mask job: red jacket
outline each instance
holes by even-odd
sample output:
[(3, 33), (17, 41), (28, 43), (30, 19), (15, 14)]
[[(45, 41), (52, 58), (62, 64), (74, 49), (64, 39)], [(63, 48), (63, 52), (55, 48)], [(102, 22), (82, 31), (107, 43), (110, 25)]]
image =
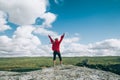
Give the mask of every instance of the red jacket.
[(63, 34), (60, 39), (61, 40), (55, 40), (55, 41), (50, 37), (52, 36), (47, 36), (49, 37), (52, 44), (52, 50), (55, 51), (60, 52), (60, 44), (64, 37), (64, 34)]

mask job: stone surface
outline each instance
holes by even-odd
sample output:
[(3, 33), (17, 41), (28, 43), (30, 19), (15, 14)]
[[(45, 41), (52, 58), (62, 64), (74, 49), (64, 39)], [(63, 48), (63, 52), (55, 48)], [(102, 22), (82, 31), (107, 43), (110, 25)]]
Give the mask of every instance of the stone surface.
[(61, 66), (57, 66), (48, 68), (41, 69), (43, 70), (39, 70), (28, 72), (12, 72), (4, 71), (0, 71), (0, 80), (120, 80), (120, 75), (118, 75), (113, 73), (100, 70), (85, 68), (87, 67), (80, 67), (69, 65), (65, 65)]

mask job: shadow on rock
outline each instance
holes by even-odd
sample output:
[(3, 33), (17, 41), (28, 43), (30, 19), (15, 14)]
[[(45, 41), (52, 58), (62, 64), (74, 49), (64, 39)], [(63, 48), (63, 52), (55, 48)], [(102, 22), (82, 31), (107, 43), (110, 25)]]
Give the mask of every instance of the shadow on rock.
[(116, 64), (112, 65), (114, 64), (110, 65), (112, 64), (107, 65), (97, 64), (88, 64), (88, 60), (86, 59), (81, 62), (76, 64), (76, 66), (79, 66), (84, 67), (82, 66), (86, 67), (96, 69), (107, 71), (109, 71), (117, 74), (120, 75), (120, 64)]

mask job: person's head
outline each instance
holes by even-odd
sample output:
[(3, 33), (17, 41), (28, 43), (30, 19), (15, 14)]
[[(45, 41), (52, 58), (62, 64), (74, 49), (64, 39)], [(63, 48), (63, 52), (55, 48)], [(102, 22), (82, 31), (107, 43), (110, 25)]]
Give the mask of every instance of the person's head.
[(55, 38), (55, 41), (58, 41), (58, 38)]

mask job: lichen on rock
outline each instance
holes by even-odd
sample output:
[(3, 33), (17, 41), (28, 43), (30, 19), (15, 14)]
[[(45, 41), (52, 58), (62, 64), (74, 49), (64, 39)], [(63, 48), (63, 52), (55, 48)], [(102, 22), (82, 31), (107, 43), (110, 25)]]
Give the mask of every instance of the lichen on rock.
[(84, 67), (80, 67), (69, 65), (65, 65), (59, 66), (58, 64), (58, 66), (47, 68), (41, 69), (43, 70), (39, 70), (28, 72), (12, 72), (4, 71), (0, 71), (0, 80), (120, 80), (120, 75), (115, 74), (113, 73), (100, 70), (92, 69)]

